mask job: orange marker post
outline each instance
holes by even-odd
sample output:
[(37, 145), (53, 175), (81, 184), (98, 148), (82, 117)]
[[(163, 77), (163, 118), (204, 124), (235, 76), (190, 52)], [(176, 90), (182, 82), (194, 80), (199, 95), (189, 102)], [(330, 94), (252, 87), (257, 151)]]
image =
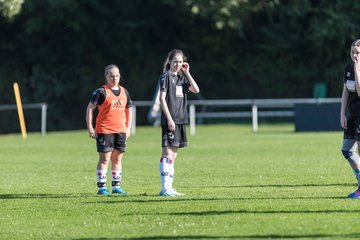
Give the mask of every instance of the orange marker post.
[(16, 81), (13, 85), (15, 96), (17, 108), (20, 124), (22, 136), (23, 139), (26, 139), (27, 135), (27, 133), (26, 129), (25, 122), (22, 105), (20, 94), (19, 87), (17, 82)]

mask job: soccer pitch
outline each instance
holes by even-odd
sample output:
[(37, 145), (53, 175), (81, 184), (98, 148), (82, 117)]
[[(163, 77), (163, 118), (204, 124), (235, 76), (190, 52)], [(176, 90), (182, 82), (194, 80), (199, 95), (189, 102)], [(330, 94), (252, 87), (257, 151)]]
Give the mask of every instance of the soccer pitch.
[(342, 132), (294, 133), (292, 125), (261, 125), (258, 133), (252, 134), (250, 125), (213, 125), (209, 126), (198, 126), (196, 136), (189, 136), (189, 148), (180, 149), (175, 168), (174, 188), (187, 195), (182, 197), (160, 197), (159, 163), (160, 151), (160, 128), (138, 127), (136, 135), (129, 139), (123, 163), (123, 188), (131, 195), (105, 197), (96, 195), (97, 190), (95, 171), (97, 160), (95, 141), (89, 138), (86, 131), (58, 132), (48, 133), (45, 138), (38, 134), (29, 134), (27, 140), (22, 140), (20, 134), (0, 136), (1, 155), (0, 220), (0, 239), (264, 239), (269, 238), (280, 239), (331, 239), (358, 238), (360, 234), (358, 225), (360, 200), (346, 198), (347, 194), (355, 190), (355, 180), (351, 170), (340, 151)]

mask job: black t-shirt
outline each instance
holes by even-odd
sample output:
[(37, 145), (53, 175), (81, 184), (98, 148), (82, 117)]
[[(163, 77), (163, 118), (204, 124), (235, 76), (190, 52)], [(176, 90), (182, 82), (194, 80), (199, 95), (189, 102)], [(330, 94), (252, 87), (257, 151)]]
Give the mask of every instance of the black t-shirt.
[[(181, 75), (172, 75), (167, 71), (161, 75), (160, 80), (160, 92), (166, 92), (166, 100), (170, 114), (175, 124), (184, 124), (188, 123), (187, 104), (187, 94), (189, 90), (190, 85), (189, 80), (185, 76)], [(167, 120), (165, 115), (162, 110), (161, 119), (161, 125), (167, 125)]]
[[(102, 105), (102, 104), (105, 100), (106, 96), (106, 92), (104, 88), (102, 86), (94, 91), (90, 100), (91, 103), (95, 105)], [(127, 89), (124, 88), (127, 99), (126, 108), (130, 108), (132, 105), (132, 101), (128, 92)], [(119, 96), (120, 94), (121, 88), (117, 89), (119, 90), (115, 90), (111, 89), (112, 93), (116, 96)]]
[(353, 63), (349, 64), (345, 67), (344, 77), (344, 80), (343, 80), (347, 90), (349, 92), (348, 103), (348, 108), (350, 115), (350, 117), (355, 116), (360, 116), (360, 98), (359, 98), (356, 90), (355, 79), (354, 67)]

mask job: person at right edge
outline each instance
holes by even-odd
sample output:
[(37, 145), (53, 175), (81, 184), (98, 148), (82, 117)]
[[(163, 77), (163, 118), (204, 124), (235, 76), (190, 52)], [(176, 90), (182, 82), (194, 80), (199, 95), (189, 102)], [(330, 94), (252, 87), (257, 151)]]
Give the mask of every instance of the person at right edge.
[[(360, 39), (356, 39), (351, 46), (350, 55), (352, 62), (345, 67), (344, 82), (341, 100), (340, 121), (341, 125), (344, 130), (342, 150), (342, 153), (349, 163), (357, 180), (358, 187), (357, 190), (348, 195), (349, 198), (360, 198), (360, 158), (358, 153), (358, 149), (360, 145)], [(349, 114), (347, 118), (347, 114), (346, 116), (347, 109)]]
[(174, 178), (174, 166), (177, 155), (177, 149), (187, 146), (187, 141), (185, 125), (188, 121), (187, 106), (187, 94), (189, 91), (193, 93), (199, 93), (199, 87), (193, 78), (190, 73), (190, 65), (186, 62), (186, 58), (181, 50), (175, 49), (170, 51), (165, 61), (163, 73), (160, 78), (160, 103), (162, 111), (161, 116), (162, 138), (162, 155), (160, 159), (160, 176), (162, 187), (160, 194), (160, 196), (166, 196), (171, 197), (185, 195), (178, 192), (172, 187), (172, 185)]

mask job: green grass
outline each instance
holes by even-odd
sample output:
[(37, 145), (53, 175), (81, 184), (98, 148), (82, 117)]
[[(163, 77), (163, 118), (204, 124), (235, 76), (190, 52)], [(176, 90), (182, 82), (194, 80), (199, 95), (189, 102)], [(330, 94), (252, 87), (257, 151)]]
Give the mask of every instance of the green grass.
[(178, 191), (186, 193), (185, 197), (167, 198), (158, 196), (160, 189), (158, 166), (161, 151), (160, 142), (160, 129), (149, 127), (139, 127), (136, 135), (129, 140), (123, 163), (123, 188), (132, 194), (128, 196), (97, 197), (95, 170), (98, 158), (95, 148), (95, 141), (88, 138), (86, 131), (61, 132), (48, 133), (44, 138), (37, 134), (29, 134), (27, 140), (22, 140), (20, 134), (0, 136), (1, 153), (0, 158), (1, 169), (0, 200), (0, 239), (263, 239), (267, 238), (296, 239), (332, 239), (357, 238), (360, 234), (358, 226), (360, 201), (346, 198), (347, 194), (356, 188), (354, 177), (348, 164), (343, 158), (340, 151), (342, 136), (341, 132), (294, 133), (292, 125), (261, 125), (258, 133), (252, 134), (250, 125), (215, 125), (211, 126), (198, 126), (196, 136), (189, 136), (190, 147), (180, 150), (176, 164), (176, 175), (174, 184)]

